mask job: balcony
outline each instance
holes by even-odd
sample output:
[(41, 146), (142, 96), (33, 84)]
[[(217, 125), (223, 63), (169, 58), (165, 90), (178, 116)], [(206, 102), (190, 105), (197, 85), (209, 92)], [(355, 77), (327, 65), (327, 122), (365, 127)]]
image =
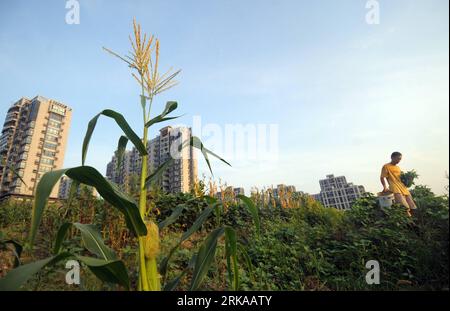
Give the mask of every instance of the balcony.
[(11, 106), (8, 110), (8, 113), (15, 112), (19, 112), (20, 110), (20, 106), (16, 105), (13, 105), (15, 106)]
[(7, 118), (5, 121), (4, 126), (15, 125), (17, 121), (17, 118)]

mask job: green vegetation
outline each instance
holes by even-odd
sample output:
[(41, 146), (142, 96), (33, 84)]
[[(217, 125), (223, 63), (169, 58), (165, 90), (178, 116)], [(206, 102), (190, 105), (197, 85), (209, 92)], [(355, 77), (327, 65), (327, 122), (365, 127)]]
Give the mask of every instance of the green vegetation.
[[(200, 228), (187, 238), (182, 240), (188, 228), (193, 226), (199, 214), (211, 205), (211, 197), (201, 194), (164, 194), (159, 191), (151, 191), (149, 196), (155, 221), (163, 224), (160, 230), (161, 249), (157, 262), (163, 262), (166, 254), (173, 250), (167, 269), (165, 289), (190, 290), (194, 276), (195, 255), (202, 251), (201, 247), (212, 232), (222, 237), (218, 238), (212, 237), (217, 243), (217, 255), (211, 259), (211, 265), (199, 274), (205, 278), (198, 288), (204, 290), (231, 290), (237, 288), (248, 290), (437, 290), (448, 289), (449, 277), (449, 218), (448, 198), (434, 195), (427, 187), (417, 186), (411, 190), (417, 201), (418, 209), (410, 219), (402, 206), (382, 210), (371, 195), (359, 200), (349, 212), (325, 208), (306, 196), (300, 198), (301, 205), (294, 208), (284, 208), (280, 205), (258, 208), (260, 226), (255, 226), (252, 210), (240, 200), (223, 208), (217, 209), (208, 214)], [(108, 209), (109, 203), (82, 194), (72, 202), (72, 207), (69, 211), (62, 203), (51, 204), (45, 212), (34, 251), (24, 250), (21, 264), (49, 257), (55, 245), (53, 237), (57, 234), (63, 214), (73, 223), (101, 223), (97, 228), (105, 242), (129, 268), (131, 286), (139, 284), (138, 269), (135, 265), (138, 257), (137, 242), (127, 228), (125, 221), (119, 211)], [(87, 264), (83, 264), (80, 287), (64, 284), (64, 266), (60, 262), (55, 269), (45, 268), (25, 284), (25, 289), (50, 290), (116, 290), (122, 287), (98, 280)], [(0, 225), (3, 236), (20, 243), (25, 243), (29, 224), (31, 205), (11, 202), (0, 205)], [(236, 260), (236, 280), (227, 267), (233, 267), (233, 258), (227, 257), (226, 233), (214, 228), (235, 228), (235, 235), (228, 240), (237, 239)], [(379, 260), (381, 272), (381, 285), (368, 285), (365, 281), (366, 270), (365, 263), (369, 260)], [(91, 254), (90, 250), (80, 246), (80, 237), (75, 227), (70, 227), (68, 237), (63, 243), (63, 247), (74, 252), (79, 251), (85, 256)], [(11, 246), (8, 251), (2, 251), (0, 257), (1, 275), (14, 267), (15, 256)], [(179, 217), (169, 217), (181, 210)]]
[[(448, 289), (448, 197), (436, 197), (428, 188), (419, 186), (412, 190), (419, 207), (413, 218), (408, 217), (403, 207), (380, 209), (374, 197), (368, 196), (356, 203), (351, 211), (345, 212), (324, 208), (310, 197), (283, 188), (276, 199), (271, 191), (258, 192), (251, 198), (228, 191), (222, 191), (220, 200), (205, 194), (205, 183), (196, 184), (191, 194), (167, 195), (158, 190), (160, 177), (174, 159), (170, 158), (153, 172), (147, 166), (147, 144), (149, 127), (176, 118), (170, 115), (178, 106), (176, 101), (168, 101), (161, 113), (152, 118), (150, 112), (156, 96), (174, 86), (178, 71), (159, 74), (159, 40), (141, 33), (140, 26), (135, 23), (131, 55), (122, 57), (110, 50), (106, 50), (126, 63), (132, 70), (141, 90), (139, 106), (143, 112), (142, 137), (138, 136), (122, 114), (108, 109), (101, 111), (89, 122), (82, 148), (82, 166), (48, 172), (39, 181), (33, 202), (4, 202), (0, 206), (0, 290), (133, 290), (228, 290), (377, 289)], [(142, 157), (142, 172), (122, 189), (105, 178), (96, 169), (85, 164), (91, 138), (101, 116), (113, 119), (124, 133), (118, 140), (117, 155), (121, 158), (129, 141), (134, 145)], [(65, 175), (73, 180), (69, 200), (49, 204), (49, 197), (55, 185)], [(70, 286), (65, 283), (65, 261), (73, 258), (82, 264), (81, 286)], [(381, 267), (381, 284), (374, 286), (365, 284), (365, 263), (369, 260), (379, 260)], [(227, 162), (206, 148), (196, 136), (178, 147), (192, 146), (200, 150), (211, 171), (209, 155)], [(94, 187), (103, 200), (92, 197), (87, 187)], [(81, 193), (77, 194), (79, 185), (83, 185)]]
[[(70, 259), (75, 259), (84, 264), (101, 282), (115, 284), (126, 289), (134, 288), (144, 291), (158, 291), (162, 289), (175, 289), (181, 281), (192, 270), (190, 290), (198, 289), (214, 261), (219, 237), (224, 236), (227, 267), (231, 288), (239, 289), (238, 246), (237, 234), (233, 227), (223, 226), (219, 220), (191, 258), (190, 265), (172, 280), (167, 278), (170, 261), (177, 249), (199, 229), (211, 214), (215, 213), (218, 220), (224, 204), (211, 197), (207, 200), (208, 206), (203, 209), (190, 228), (183, 233), (176, 244), (166, 252), (161, 253), (159, 231), (175, 222), (185, 209), (183, 205), (177, 206), (166, 219), (157, 221), (148, 198), (149, 188), (158, 184), (164, 172), (175, 160), (173, 156), (154, 170), (149, 170), (147, 149), (148, 133), (152, 125), (177, 118), (169, 115), (178, 108), (178, 103), (174, 101), (167, 102), (161, 114), (151, 118), (151, 108), (156, 96), (176, 85), (174, 79), (180, 71), (168, 71), (161, 75), (159, 71), (159, 39), (141, 33), (140, 25), (134, 22), (134, 39), (130, 39), (132, 50), (131, 55), (122, 57), (106, 48), (104, 49), (126, 63), (132, 69), (132, 76), (138, 81), (141, 92), (139, 105), (143, 114), (143, 136), (139, 137), (122, 114), (107, 108), (93, 117), (88, 125), (82, 147), (82, 166), (52, 171), (44, 174), (38, 183), (32, 208), (29, 234), (26, 243), (27, 249), (33, 251), (50, 194), (57, 183), (64, 175), (73, 180), (70, 197), (64, 207), (66, 212), (51, 220), (58, 223), (56, 228), (49, 228), (45, 233), (54, 232), (53, 241), (47, 247), (46, 253), (47, 257), (18, 266), (0, 280), (0, 290), (17, 290), (31, 278), (45, 268), (52, 268), (60, 262)], [(132, 143), (140, 153), (142, 164), (137, 200), (106, 179), (96, 169), (85, 164), (91, 138), (101, 116), (112, 118), (124, 133), (118, 140), (117, 153), (120, 163), (128, 142)], [(109, 226), (112, 226), (124, 221), (129, 239), (135, 238), (137, 242), (133, 247), (137, 250), (138, 280), (132, 285), (128, 269), (133, 267), (135, 263), (126, 264), (115, 251), (106, 244), (96, 222), (72, 222), (67, 219), (74, 209), (72, 200), (80, 185), (93, 187), (108, 204), (98, 206), (107, 210), (108, 215), (117, 212), (122, 216)], [(209, 156), (217, 158), (228, 165), (227, 162), (206, 148), (196, 136), (187, 141), (183, 141), (177, 151), (189, 146), (200, 150), (211, 171)], [(259, 223), (256, 209), (249, 199), (243, 196), (241, 199), (253, 213), (255, 223)], [(68, 247), (65, 243), (68, 237), (77, 242), (78, 247)], [(240, 253), (245, 253), (245, 248), (239, 248)], [(58, 213), (62, 209), (54, 208), (54, 212)], [(92, 213), (105, 215), (105, 211)], [(158, 261), (158, 255), (166, 255)], [(7, 240), (2, 244), (15, 243)]]
[(413, 170), (406, 172), (402, 172), (400, 178), (403, 184), (408, 188), (412, 187), (415, 183), (414, 180), (418, 178), (419, 176), (415, 170)]

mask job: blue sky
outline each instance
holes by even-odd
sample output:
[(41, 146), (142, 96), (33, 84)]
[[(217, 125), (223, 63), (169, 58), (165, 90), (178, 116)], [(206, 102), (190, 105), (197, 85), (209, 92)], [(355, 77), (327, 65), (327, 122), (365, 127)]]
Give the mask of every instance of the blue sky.
[[(4, 116), (9, 105), (22, 96), (33, 97), (37, 94), (64, 102), (73, 108), (73, 119), (65, 162), (67, 167), (80, 165), (81, 145), (88, 120), (104, 108), (111, 108), (123, 113), (140, 133), (141, 116), (139, 108), (138, 88), (127, 67), (103, 51), (101, 47), (106, 46), (124, 55), (129, 49), (128, 37), (132, 29), (132, 20), (135, 16), (146, 32), (153, 33), (161, 40), (161, 66), (182, 69), (179, 86), (158, 98), (154, 112), (160, 111), (167, 100), (178, 100), (180, 113), (187, 113), (179, 122), (190, 125), (194, 116), (201, 116), (204, 124), (241, 124), (274, 123), (279, 125), (279, 161), (267, 163), (240, 160), (232, 161), (232, 169), (213, 161), (215, 177), (236, 186), (259, 187), (282, 183), (295, 185), (299, 190), (314, 193), (319, 190), (318, 180), (327, 174), (344, 175), (352, 182), (365, 185), (370, 192), (379, 191), (379, 172), (393, 150), (398, 150), (404, 153), (403, 170), (416, 169), (421, 176), (420, 182), (443, 194), (446, 183), (445, 174), (449, 168), (449, 88), (448, 0), (380, 0), (380, 25), (368, 25), (365, 21), (367, 0), (325, 1), (236, 1), (114, 1), (80, 0), (80, 25), (65, 24), (65, 1), (35, 1), (1, 0), (0, 7), (0, 117)], [(120, 132), (110, 120), (102, 119), (92, 141), (88, 162), (103, 172), (115, 149)], [(208, 171), (201, 160), (200, 175)]]

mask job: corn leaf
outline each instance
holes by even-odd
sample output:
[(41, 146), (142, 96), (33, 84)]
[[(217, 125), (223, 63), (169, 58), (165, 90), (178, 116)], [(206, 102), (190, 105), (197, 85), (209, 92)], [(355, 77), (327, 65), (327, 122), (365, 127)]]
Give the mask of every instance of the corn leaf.
[(92, 253), (103, 259), (107, 261), (112, 261), (117, 260), (117, 256), (114, 251), (105, 245), (101, 236), (97, 229), (94, 225), (77, 223), (74, 223), (73, 226), (80, 230), (84, 246)]
[(238, 263), (237, 262), (237, 244), (236, 231), (231, 227), (225, 227), (225, 242), (227, 262), (227, 268), (229, 275), (233, 276), (232, 282), (234, 290), (239, 290), (240, 283)]
[(170, 158), (166, 161), (156, 169), (156, 171), (152, 173), (146, 178), (145, 185), (147, 187), (151, 187), (149, 186), (153, 185), (159, 181), (164, 173), (174, 161), (174, 159), (172, 158)]
[(214, 205), (206, 208), (204, 210), (195, 221), (191, 227), (185, 232), (183, 234), (180, 240), (180, 243), (184, 241), (189, 238), (192, 234), (198, 230), (208, 218), (213, 210), (215, 209), (215, 205), (219, 203), (217, 203)]
[(120, 260), (105, 260), (96, 258), (81, 256), (76, 255), (75, 258), (80, 261), (84, 263), (94, 274), (98, 278), (104, 282), (116, 284), (123, 286), (128, 290), (130, 289), (130, 282), (128, 273), (125, 264)]
[(104, 260), (111, 261), (117, 260), (117, 256), (112, 249), (106, 246), (101, 235), (95, 226), (90, 224), (72, 223), (65, 223), (59, 228), (55, 242), (54, 251), (55, 255), (61, 251), (61, 246), (67, 234), (69, 228), (73, 226), (81, 232), (81, 235), (84, 246), (87, 250)]
[(53, 251), (54, 255), (57, 255), (61, 250), (63, 241), (65, 240), (68, 231), (72, 225), (72, 223), (66, 222), (67, 223), (63, 223), (58, 230), (55, 241), (54, 245), (54, 249)]
[[(191, 145), (193, 147), (199, 149), (202, 153), (205, 160), (211, 173), (212, 174), (213, 174), (208, 154), (209, 154), (215, 157), (223, 162), (228, 165), (231, 166), (231, 164), (213, 152), (206, 148), (198, 137), (194, 136), (187, 142), (187, 143)], [(186, 142), (185, 142), (182, 147), (183, 148), (187, 147)]]
[(253, 202), (252, 199), (249, 198), (243, 195), (238, 195), (237, 198), (238, 198), (244, 202), (244, 203), (248, 208), (252, 216), (253, 220), (254, 223), (257, 230), (258, 234), (260, 233), (260, 222), (258, 209)]
[(240, 243), (237, 244), (239, 245), (237, 245), (239, 253), (244, 261), (247, 267), (247, 269), (249, 273), (252, 280), (253, 281), (255, 281), (254, 274), (254, 267), (250, 258), (244, 246)]
[(142, 219), (137, 205), (134, 200), (124, 193), (116, 186), (107, 180), (94, 168), (87, 166), (83, 166), (81, 167), (73, 168), (67, 171), (66, 175), (73, 179), (78, 181), (83, 184), (90, 186), (95, 187), (100, 195), (109, 203), (120, 211), (125, 216), (125, 220), (128, 228), (137, 235), (140, 236), (146, 235), (147, 232), (146, 227)]
[(146, 123), (145, 126), (146, 127), (148, 128), (154, 124), (173, 119), (177, 118), (179, 117), (170, 117), (166, 118), (166, 114), (167, 115), (176, 109), (177, 109), (178, 105), (178, 103), (174, 101), (170, 101), (166, 103), (166, 107), (165, 108), (161, 114), (155, 117)]
[(167, 226), (168, 226), (174, 223), (186, 208), (187, 207), (183, 204), (180, 204), (173, 210), (170, 216), (169, 216), (158, 224), (159, 230), (161, 230)]
[(70, 256), (70, 253), (60, 253), (60, 254), (44, 259), (20, 266), (10, 271), (7, 275), (0, 279), (0, 291), (15, 291), (19, 290), (21, 286), (42, 269), (47, 266), (50, 266)]
[(10, 165), (8, 165), (5, 157), (3, 157), (0, 164), (3, 166), (4, 166), (10, 170), (16, 178), (18, 178), (21, 182), (22, 183), (27, 187), (27, 185), (23, 179), (18, 173), (14, 167)]
[(167, 283), (164, 287), (164, 291), (174, 291), (179, 284), (181, 280), (187, 273), (190, 270), (194, 267), (196, 260), (196, 258), (197, 254), (193, 254), (193, 255), (190, 260), (187, 267), (176, 277)]
[(189, 290), (193, 291), (198, 289), (207, 273), (214, 259), (216, 251), (218, 238), (224, 233), (224, 228), (218, 228), (211, 232), (198, 251), (195, 265), (191, 282), (190, 288)]
[(142, 155), (147, 155), (147, 151), (142, 141), (129, 125), (123, 115), (112, 110), (106, 109), (108, 110), (104, 110), (98, 114), (89, 122), (86, 134), (83, 142), (82, 153), (82, 165), (84, 165), (86, 158), (89, 145), (93, 132), (96, 126), (98, 120), (101, 115), (114, 119), (118, 125), (122, 130), (127, 138), (131, 141), (140, 153)]
[(94, 168), (87, 166), (78, 167), (49, 172), (43, 176), (38, 184), (32, 214), (31, 228), (29, 237), (31, 246), (35, 239), (37, 231), (43, 215), (44, 210), (51, 192), (54, 186), (61, 177), (65, 174), (73, 180), (96, 188), (100, 195), (109, 203), (120, 211), (124, 215), (127, 226), (132, 232), (139, 236), (146, 235), (147, 230), (143, 221), (140, 215), (138, 207), (135, 202), (106, 179)]
[(119, 140), (116, 154), (117, 158), (117, 169), (119, 169), (123, 161), (124, 156), (129, 139), (125, 136), (121, 136)]
[(192, 234), (198, 230), (208, 218), (212, 212), (215, 206), (211, 206), (204, 209), (204, 210), (199, 216), (191, 227), (184, 233), (180, 239), (180, 241), (170, 250), (168, 255), (161, 261), (159, 270), (161, 275), (163, 275), (163, 280), (165, 280), (168, 264), (172, 256), (177, 249), (178, 249), (182, 242), (189, 238)]
[(33, 209), (32, 210), (31, 223), (31, 227), (29, 237), (30, 244), (33, 245), (40, 222), (41, 221), (44, 209), (47, 204), (48, 199), (55, 185), (67, 171), (67, 169), (61, 169), (63, 170), (52, 171), (47, 173), (43, 175), (37, 186)]

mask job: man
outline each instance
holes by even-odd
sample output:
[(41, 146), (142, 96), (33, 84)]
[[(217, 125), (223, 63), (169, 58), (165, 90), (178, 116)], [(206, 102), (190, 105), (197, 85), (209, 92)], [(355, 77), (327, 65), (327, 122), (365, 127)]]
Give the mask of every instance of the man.
[[(417, 208), (415, 203), (410, 193), (407, 188), (402, 182), (400, 177), (401, 175), (401, 169), (397, 165), (402, 159), (402, 154), (399, 152), (393, 152), (391, 155), (391, 162), (384, 165), (382, 168), (380, 179), (381, 183), (383, 186), (383, 193), (390, 192), (394, 193), (395, 202), (402, 205), (406, 207), (408, 216), (411, 216), (411, 210)], [(388, 189), (386, 182), (386, 178), (389, 185)]]

